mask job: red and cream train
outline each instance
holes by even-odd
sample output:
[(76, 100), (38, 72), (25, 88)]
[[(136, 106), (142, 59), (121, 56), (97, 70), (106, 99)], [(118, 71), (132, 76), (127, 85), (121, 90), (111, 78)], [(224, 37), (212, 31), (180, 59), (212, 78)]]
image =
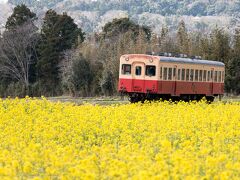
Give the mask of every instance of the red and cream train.
[(156, 56), (140, 54), (129, 54), (121, 56), (120, 61), (119, 82), (118, 91), (129, 96), (131, 102), (135, 102), (147, 100), (158, 99), (169, 100), (167, 99), (178, 100), (199, 100), (205, 97), (209, 101), (213, 101), (215, 96), (222, 96), (224, 92), (224, 85), (225, 67), (224, 63), (216, 61), (202, 60), (187, 58), (180, 58), (164, 56)]

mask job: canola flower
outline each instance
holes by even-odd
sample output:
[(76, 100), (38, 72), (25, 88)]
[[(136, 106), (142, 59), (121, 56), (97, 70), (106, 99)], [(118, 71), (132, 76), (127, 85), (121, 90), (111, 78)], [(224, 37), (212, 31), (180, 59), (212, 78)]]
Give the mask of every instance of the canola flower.
[(204, 102), (194, 103), (180, 102), (176, 104), (167, 102), (161, 102), (140, 104), (115, 105), (105, 106), (86, 104), (79, 106), (69, 103), (53, 103), (44, 98), (40, 100), (27, 98), (23, 99), (12, 99), (0, 100), (0, 179), (240, 179), (240, 103), (214, 103), (209, 105)]

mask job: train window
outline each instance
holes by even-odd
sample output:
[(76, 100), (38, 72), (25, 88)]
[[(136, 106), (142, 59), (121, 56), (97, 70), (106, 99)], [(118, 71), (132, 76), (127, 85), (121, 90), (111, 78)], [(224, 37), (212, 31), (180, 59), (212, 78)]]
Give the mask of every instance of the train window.
[(176, 76), (176, 68), (173, 68), (173, 78), (177, 77)]
[(200, 70), (195, 70), (195, 81), (198, 81), (199, 71)]
[(199, 70), (199, 81), (203, 81), (202, 80), (203, 71), (201, 70)]
[(225, 72), (223, 70), (222, 72), (222, 82), (224, 82), (225, 76)]
[(136, 66), (135, 73), (138, 77), (139, 76), (141, 75), (142, 67), (140, 66)]
[(178, 80), (180, 80), (181, 76), (181, 69), (178, 69)]
[(214, 82), (217, 82), (218, 72), (219, 71), (214, 71)]
[(160, 79), (162, 79), (162, 75), (163, 71), (162, 73), (163, 69), (161, 66), (160, 71)]
[(156, 74), (156, 66), (147, 65), (146, 68), (146, 75), (149, 76), (155, 76)]
[(220, 70), (218, 73), (218, 82), (222, 82), (221, 81), (222, 72)]
[(213, 81), (213, 70), (211, 70), (210, 77), (210, 81)]
[(168, 80), (172, 80), (172, 68), (168, 68)]
[(182, 77), (181, 75), (182, 78), (180, 79), (184, 81), (185, 79), (185, 69), (182, 69)]
[(207, 81), (210, 81), (210, 71), (208, 71), (207, 76)]
[(164, 80), (167, 80), (167, 68), (165, 66), (164, 70), (163, 74), (164, 72), (163, 76)]
[(123, 64), (122, 67), (122, 73), (123, 75), (127, 75), (131, 74), (131, 65), (129, 64)]
[(203, 81), (206, 82), (207, 76), (206, 78), (207, 74), (207, 72), (208, 71), (204, 70), (203, 75)]
[(186, 81), (189, 81), (189, 69), (187, 69), (186, 72)]
[(194, 74), (194, 70), (192, 68), (190, 71), (190, 81), (193, 81)]

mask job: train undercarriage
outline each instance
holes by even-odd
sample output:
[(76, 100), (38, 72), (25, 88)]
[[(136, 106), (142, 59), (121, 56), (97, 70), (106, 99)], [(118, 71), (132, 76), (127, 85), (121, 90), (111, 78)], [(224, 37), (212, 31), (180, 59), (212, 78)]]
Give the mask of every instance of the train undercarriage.
[[(183, 101), (187, 102), (192, 101), (199, 101), (203, 99), (204, 97), (206, 100), (206, 101), (210, 102), (210, 103), (214, 101), (215, 97), (218, 95), (210, 96), (203, 95), (199, 94), (185, 94), (178, 96), (172, 96), (169, 94), (156, 94), (134, 93), (124, 93), (123, 96), (126, 95), (128, 96), (130, 102), (132, 103), (143, 102), (147, 100), (148, 101), (160, 100), (165, 101), (174, 101), (172, 102), (179, 101)], [(221, 98), (221, 95), (218, 97)]]

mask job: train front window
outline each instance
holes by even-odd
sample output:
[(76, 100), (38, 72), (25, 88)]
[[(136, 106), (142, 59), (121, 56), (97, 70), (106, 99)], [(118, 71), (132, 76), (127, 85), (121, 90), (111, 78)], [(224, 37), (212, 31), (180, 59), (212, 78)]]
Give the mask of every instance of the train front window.
[(146, 76), (155, 76), (156, 74), (156, 66), (151, 66), (147, 65), (146, 68)]
[(131, 73), (131, 65), (129, 64), (123, 64), (122, 67), (122, 74), (125, 75), (130, 75)]
[(140, 76), (141, 74), (142, 67), (140, 66), (136, 66), (135, 73), (137, 76)]

